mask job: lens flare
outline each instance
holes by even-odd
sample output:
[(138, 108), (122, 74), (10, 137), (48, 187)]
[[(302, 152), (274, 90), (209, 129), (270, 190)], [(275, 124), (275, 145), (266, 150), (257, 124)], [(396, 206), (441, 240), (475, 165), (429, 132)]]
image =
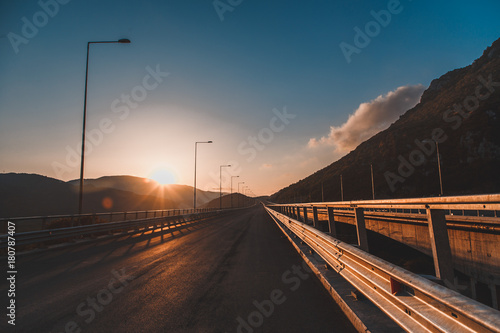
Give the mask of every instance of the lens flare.
[(106, 209), (111, 209), (113, 206), (113, 202), (112, 198), (108, 197), (104, 197), (106, 198), (103, 198), (102, 203), (102, 207)]

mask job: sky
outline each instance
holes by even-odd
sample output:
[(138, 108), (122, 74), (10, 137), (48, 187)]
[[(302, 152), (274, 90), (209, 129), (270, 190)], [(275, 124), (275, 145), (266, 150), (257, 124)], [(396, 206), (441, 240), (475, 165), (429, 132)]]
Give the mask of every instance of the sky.
[(233, 191), (246, 186), (248, 194), (263, 195), (271, 194), (336, 161), (372, 135), (386, 128), (407, 110), (414, 106), (431, 81), (451, 70), (469, 65), (494, 41), (500, 37), (500, 4), (497, 0), (459, 1), (364, 1), (164, 0), (138, 1), (56, 0), (26, 1), (0, 0), (0, 172), (35, 173), (67, 181), (79, 178), (87, 42), (130, 39), (131, 43), (91, 44), (88, 75), (85, 179), (111, 175), (129, 175), (152, 178), (161, 182), (193, 185), (195, 142), (214, 141), (210, 144), (197, 144), (197, 187), (206, 190), (218, 190), (221, 165), (232, 165), (222, 168), (222, 189), (228, 191), (232, 178)]

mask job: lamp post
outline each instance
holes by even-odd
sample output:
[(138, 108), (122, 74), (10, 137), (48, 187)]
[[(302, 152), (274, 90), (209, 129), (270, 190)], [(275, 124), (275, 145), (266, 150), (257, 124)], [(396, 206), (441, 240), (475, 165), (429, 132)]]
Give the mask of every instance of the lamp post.
[(374, 183), (373, 172), (373, 166), (374, 165), (370, 164), (371, 172), (371, 177), (372, 193), (372, 200), (375, 200)]
[(436, 150), (438, 167), (439, 178), (440, 186), (440, 195), (443, 196), (443, 192), (442, 179), (440, 157), (439, 150), (439, 146), (437, 141), (433, 139), (427, 139), (422, 141), (423, 142), (434, 142), (436, 146)]
[(323, 180), (321, 183), (321, 188), (322, 202), (324, 202), (324, 186), (323, 182), (324, 184)]
[(344, 201), (343, 190), (343, 186), (342, 173), (340, 176), (341, 193), (341, 201)]
[(196, 185), (196, 175), (197, 157), (197, 144), (200, 143), (205, 143), (209, 144), (213, 143), (211, 140), (209, 141), (199, 142), (195, 142), (195, 153), (194, 172), (194, 190), (193, 188), (194, 194), (194, 203), (193, 205), (194, 209), (194, 213), (196, 210), (196, 194), (197, 190)]
[(231, 167), (231, 165), (220, 165), (220, 195), (219, 199), (220, 203), (220, 209), (222, 209), (222, 201), (221, 197), (222, 199), (221, 188), (222, 188), (221, 185), (222, 183), (221, 182), (222, 176), (221, 178), (222, 174), (222, 168), (225, 167)]
[(232, 184), (233, 178), (239, 178), (239, 176), (231, 176), (231, 183), (230, 196), (231, 204), (231, 208), (233, 208), (233, 204), (232, 193)]
[(87, 45), (86, 71), (85, 82), (84, 103), (83, 118), (82, 139), (81, 162), (80, 176), (79, 189), (79, 206), (78, 213), (81, 214), (83, 207), (83, 194), (84, 172), (84, 165), (85, 143), (86, 117), (87, 97), (88, 70), (89, 62), (89, 55), (90, 45), (93, 44), (116, 43), (121, 43), (126, 44), (130, 43), (130, 39), (121, 39), (117, 41), (100, 41), (88, 42)]
[(243, 205), (241, 206), (245, 207), (246, 197), (246, 193), (247, 187), (245, 184), (242, 188), (243, 200)]
[(239, 192), (240, 196), (238, 196), (238, 207), (240, 207), (240, 197), (241, 195), (239, 186), (241, 185), (239, 184), (245, 184), (245, 182), (239, 182), (238, 185), (238, 194)]
[(251, 200), (249, 196), (250, 194), (251, 196), (253, 192), (252, 191), (250, 187), (246, 186), (245, 191), (245, 196), (246, 196), (245, 198), (247, 202), (248, 206), (249, 205), (251, 204)]

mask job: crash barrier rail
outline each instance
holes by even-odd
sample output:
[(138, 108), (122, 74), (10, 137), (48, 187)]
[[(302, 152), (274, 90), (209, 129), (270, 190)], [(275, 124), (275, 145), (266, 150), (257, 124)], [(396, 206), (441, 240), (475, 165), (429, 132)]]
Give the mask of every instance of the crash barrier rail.
[(20, 232), (41, 230), (49, 228), (52, 229), (52, 223), (63, 220), (69, 220), (70, 227), (80, 225), (82, 221), (90, 221), (90, 224), (135, 220), (159, 217), (165, 217), (185, 214), (189, 214), (207, 212), (217, 210), (213, 208), (201, 208), (197, 209), (179, 209), (157, 210), (130, 211), (118, 212), (93, 213), (58, 215), (22, 217), (0, 218), (1, 233), (6, 233), (8, 221), (16, 224), (16, 231)]
[[(385, 233), (390, 232), (391, 228), (386, 225), (377, 226), (377, 222), (390, 222), (403, 225), (408, 224), (421, 225), (420, 232), (427, 230), (427, 235), (412, 235), (412, 229), (408, 235), (399, 235), (399, 238), (412, 237), (415, 243), (420, 236), (429, 238), (429, 243), (422, 245), (432, 254), (437, 276), (445, 282), (451, 283), (454, 279), (453, 264), (448, 229), (454, 229), (470, 231), (485, 239), (485, 243), (492, 247), (484, 253), (475, 251), (474, 255), (481, 255), (475, 260), (485, 263), (491, 262), (493, 266), (482, 275), (488, 276), (493, 274), (495, 279), (490, 282), (495, 284), (499, 278), (496, 272), (499, 261), (498, 252), (495, 247), (500, 233), (500, 194), (486, 195), (424, 198), (412, 199), (329, 202), (284, 204), (270, 204), (278, 211), (305, 223), (311, 222), (315, 228), (319, 226), (321, 215), (328, 223), (328, 230), (332, 236), (336, 237), (338, 222), (350, 223), (356, 226), (358, 244), (362, 250), (369, 252), (366, 231), (366, 220), (370, 228), (385, 228)], [(494, 308), (499, 306), (496, 292), (492, 292)], [(464, 247), (471, 246), (464, 243), (459, 250), (464, 252), (473, 250)], [(467, 257), (467, 253), (461, 253), (461, 257)], [(455, 247), (459, 246), (455, 239)], [(457, 237), (471, 237), (462, 235)]]
[[(454, 197), (424, 199), (367, 201), (332, 203), (318, 203), (283, 205), (269, 205), (265, 208), (275, 220), (288, 228), (315, 252), (325, 260), (330, 266), (404, 329), (411, 332), (422, 331), (445, 332), (500, 332), (500, 312), (464, 296), (455, 291), (389, 263), (366, 252), (361, 249), (364, 241), (359, 239), (364, 209), (374, 209), (388, 213), (392, 209), (425, 209), (428, 217), (429, 228), (434, 230), (439, 244), (442, 239), (442, 230), (446, 228), (444, 209), (458, 209), (458, 205), (467, 210), (499, 210), (499, 195), (492, 196)], [(329, 218), (333, 218), (333, 211), (335, 207), (342, 209), (350, 208), (355, 210), (358, 233), (359, 248), (347, 244), (310, 226), (282, 213), (286, 212), (297, 217), (298, 208), (326, 206), (329, 213)], [(313, 223), (317, 223), (317, 213), (313, 208)], [(301, 215), (308, 222), (307, 211)], [(329, 219), (330, 230), (336, 226)]]
[[(133, 220), (103, 223), (87, 225), (49, 229), (25, 232), (15, 232), (15, 246), (21, 246), (44, 243), (62, 239), (70, 239), (90, 235), (106, 233), (110, 233), (113, 231), (122, 230), (124, 234), (129, 234), (131, 229), (133, 233), (140, 232), (144, 232), (161, 228), (169, 227), (169, 229), (191, 221), (197, 220), (214, 216), (224, 212), (234, 211), (229, 209), (226, 210), (209, 210), (202, 212), (145, 218)], [(0, 235), (0, 249), (8, 248), (9, 238), (12, 239), (10, 233)], [(103, 214), (84, 214), (72, 216), (79, 217), (97, 215)], [(9, 221), (15, 221), (15, 219), (9, 219)]]

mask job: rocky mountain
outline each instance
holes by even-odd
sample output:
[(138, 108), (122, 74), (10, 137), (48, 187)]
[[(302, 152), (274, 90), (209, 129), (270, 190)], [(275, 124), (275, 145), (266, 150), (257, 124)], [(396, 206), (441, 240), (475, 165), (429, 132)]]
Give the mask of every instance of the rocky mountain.
[(321, 201), (341, 201), (340, 174), (342, 178), (344, 200), (372, 199), (370, 164), (373, 168), (375, 193), (376, 198), (395, 198), (432, 196), (440, 194), (436, 141), (438, 146), (441, 165), (443, 189), (444, 195), (491, 193), (500, 192), (500, 38), (484, 51), (483, 55), (469, 66), (451, 71), (432, 81), (429, 87), (423, 94), (419, 103), (413, 108), (409, 110), (387, 129), (370, 138), (344, 157), (304, 179), (281, 190), (272, 196), (271, 200), (278, 202)]

